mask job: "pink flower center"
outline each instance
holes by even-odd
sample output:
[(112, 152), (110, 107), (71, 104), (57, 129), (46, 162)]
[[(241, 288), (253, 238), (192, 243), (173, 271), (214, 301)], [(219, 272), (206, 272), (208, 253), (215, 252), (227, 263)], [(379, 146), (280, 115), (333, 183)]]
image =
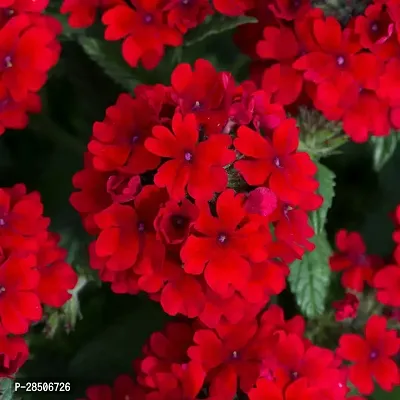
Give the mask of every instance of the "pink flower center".
[(202, 106), (200, 102), (199, 101), (195, 101), (195, 102), (192, 107), (192, 111), (196, 111), (200, 109), (201, 109)]
[(279, 157), (275, 157), (273, 161), (274, 165), (278, 168), (283, 168), (282, 163)]
[(375, 21), (371, 23), (370, 27), (371, 31), (376, 32), (378, 32), (379, 28), (379, 26), (377, 22)]
[(299, 377), (299, 373), (296, 371), (292, 371), (290, 374), (290, 376), (291, 380), (295, 380)]
[(191, 162), (193, 158), (193, 154), (190, 152), (185, 152), (184, 157), (187, 162)]
[(181, 0), (182, 5), (188, 5), (190, 2), (190, 0)]
[(8, 56), (4, 57), (4, 68), (11, 68), (13, 65), (11, 56), (7, 55)]
[(0, 286), (0, 295), (4, 293), (6, 290), (4, 286)]
[(222, 244), (226, 243), (227, 239), (227, 238), (226, 234), (221, 233), (221, 235), (220, 233), (217, 237), (217, 241)]
[(345, 62), (345, 60), (343, 56), (338, 56), (336, 60), (337, 64), (340, 66), (342, 66)]
[(145, 24), (149, 24), (153, 22), (153, 16), (150, 14), (145, 14), (143, 17), (143, 21)]
[(137, 135), (133, 135), (131, 138), (130, 143), (133, 145), (137, 143), (139, 139), (139, 136)]
[(370, 356), (370, 360), (375, 360), (377, 359), (379, 355), (377, 351), (373, 350), (372, 352), (371, 350)]
[(138, 225), (138, 231), (140, 232), (144, 232), (145, 228), (145, 226), (143, 222), (139, 222)]

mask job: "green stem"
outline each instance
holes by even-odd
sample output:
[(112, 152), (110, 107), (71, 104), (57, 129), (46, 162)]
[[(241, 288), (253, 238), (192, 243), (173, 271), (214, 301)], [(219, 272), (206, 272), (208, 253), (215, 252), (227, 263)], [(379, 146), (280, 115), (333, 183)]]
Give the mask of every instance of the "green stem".
[(32, 115), (31, 118), (29, 128), (33, 130), (37, 134), (40, 136), (45, 137), (57, 145), (68, 149), (77, 154), (83, 154), (86, 150), (86, 145), (78, 139), (65, 130), (52, 120), (43, 114)]

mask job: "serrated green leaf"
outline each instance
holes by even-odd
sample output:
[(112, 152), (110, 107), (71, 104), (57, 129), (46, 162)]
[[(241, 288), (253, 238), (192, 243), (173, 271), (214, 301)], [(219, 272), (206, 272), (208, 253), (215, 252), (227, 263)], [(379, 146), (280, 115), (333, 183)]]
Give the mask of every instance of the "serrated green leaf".
[(318, 189), (318, 193), (323, 197), (324, 201), (321, 207), (317, 210), (310, 213), (310, 223), (313, 228), (316, 235), (323, 234), (329, 208), (331, 207), (332, 203), (335, 193), (335, 175), (332, 171), (322, 164), (317, 163), (318, 171), (316, 177), (320, 185)]
[(291, 291), (295, 295), (296, 301), (302, 313), (309, 318), (314, 318), (322, 314), (325, 309), (325, 302), (328, 292), (331, 272), (329, 267), (328, 260), (331, 253), (331, 249), (325, 235), (321, 234), (316, 236), (312, 240), (316, 246), (315, 250), (304, 255), (302, 260), (297, 260), (292, 263), (290, 267), (290, 274), (288, 279)]
[(13, 398), (14, 393), (13, 384), (13, 380), (6, 378), (0, 378), (0, 399), (3, 400), (12, 400)]
[(388, 162), (393, 155), (396, 149), (399, 139), (399, 135), (397, 132), (393, 132), (389, 135), (384, 137), (371, 137), (370, 142), (373, 149), (373, 162), (374, 170), (378, 172), (382, 169), (384, 165)]
[(129, 66), (122, 57), (120, 47), (113, 44), (107, 41), (85, 36), (79, 36), (77, 40), (78, 42), (89, 57), (101, 67), (107, 75), (129, 92), (131, 92), (136, 85), (140, 83), (139, 80), (134, 77), (134, 69)]
[(257, 23), (258, 21), (256, 18), (248, 16), (241, 16), (233, 18), (224, 16), (220, 14), (216, 14), (211, 17), (207, 18), (205, 22), (201, 24), (198, 28), (194, 29), (184, 37), (184, 46), (186, 47), (191, 46), (197, 43), (202, 41), (211, 36), (219, 34), (227, 31), (232, 30), (241, 25), (249, 23)]

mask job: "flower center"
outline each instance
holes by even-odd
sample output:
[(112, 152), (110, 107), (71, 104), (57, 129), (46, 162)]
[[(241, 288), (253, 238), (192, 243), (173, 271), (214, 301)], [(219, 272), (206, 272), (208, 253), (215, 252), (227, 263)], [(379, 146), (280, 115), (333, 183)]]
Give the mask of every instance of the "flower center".
[(370, 27), (371, 31), (376, 32), (378, 32), (379, 28), (378, 23), (375, 21), (371, 23)]
[(0, 226), (5, 226), (6, 224), (6, 222), (4, 218), (0, 218)]
[(295, 380), (299, 377), (299, 373), (296, 371), (292, 371), (290, 374), (291, 379), (294, 380)]
[(137, 143), (139, 139), (139, 136), (138, 135), (134, 135), (131, 137), (131, 141), (130, 141), (132, 145)]
[(181, 4), (186, 5), (188, 5), (190, 2), (190, 0), (181, 0)]
[(13, 65), (12, 61), (11, 56), (10, 57), (9, 55), (4, 58), (4, 67), (7, 68), (11, 68)]
[(199, 110), (201, 107), (201, 103), (199, 101), (195, 101), (194, 106), (193, 104), (192, 111), (194, 111)]
[(153, 16), (150, 14), (145, 14), (143, 18), (144, 23), (147, 24), (151, 24), (149, 23), (153, 22)]
[(273, 161), (274, 165), (278, 168), (282, 168), (282, 164), (280, 159), (279, 157), (275, 157)]
[(221, 235), (220, 233), (217, 237), (217, 241), (222, 244), (226, 243), (227, 239), (227, 238), (226, 234), (221, 233)]
[(343, 56), (338, 56), (336, 60), (337, 64), (340, 66), (342, 66), (345, 62), (345, 60)]
[(140, 232), (144, 232), (145, 228), (145, 226), (143, 222), (139, 222), (138, 225), (138, 231)]
[(193, 154), (190, 152), (185, 152), (184, 157), (187, 162), (188, 162), (192, 161), (193, 157)]
[(6, 291), (5, 287), (4, 286), (0, 286), (0, 295)]
[(372, 352), (371, 350), (370, 356), (370, 360), (375, 360), (377, 359), (379, 355), (377, 351), (373, 350)]
[(173, 215), (171, 218), (171, 222), (174, 227), (178, 229), (180, 229), (184, 226), (185, 222), (185, 218), (179, 215)]

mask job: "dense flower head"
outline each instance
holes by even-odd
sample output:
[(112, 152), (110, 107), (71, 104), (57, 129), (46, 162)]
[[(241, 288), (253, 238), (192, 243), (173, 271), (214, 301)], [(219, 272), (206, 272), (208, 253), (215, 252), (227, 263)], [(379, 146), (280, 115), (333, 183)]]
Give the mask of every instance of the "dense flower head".
[[(323, 199), (317, 194), (318, 184), (314, 177), (318, 169), (307, 153), (298, 151), (299, 133), (294, 119), (286, 120), (282, 107), (271, 103), (269, 95), (249, 81), (237, 85), (229, 73), (217, 71), (209, 61), (199, 59), (193, 65), (179, 64), (172, 73), (170, 86), (156, 85), (152, 86), (138, 85), (133, 95), (121, 94), (114, 105), (107, 109), (104, 121), (94, 123), (85, 160), (85, 168), (74, 176), (73, 185), (81, 191), (72, 194), (71, 203), (82, 216), (87, 231), (97, 237), (90, 247), (90, 264), (104, 282), (110, 282), (113, 292), (135, 294), (144, 290), (171, 315), (183, 314), (191, 318), (198, 317), (206, 326), (214, 328), (223, 323), (237, 323), (246, 315), (256, 315), (271, 298), (284, 290), (289, 269), (286, 263), (303, 257), (304, 253), (315, 248), (309, 240), (313, 235), (307, 213), (320, 207)], [(233, 173), (238, 187), (230, 180)], [(274, 240), (270, 227), (274, 227)]]
[(363, 394), (370, 395), (374, 389), (374, 382), (387, 391), (391, 391), (394, 386), (399, 384), (399, 368), (393, 358), (398, 352), (400, 348), (400, 338), (395, 330), (387, 329), (387, 321), (385, 317), (375, 315), (370, 317), (365, 327), (365, 338), (355, 334), (345, 334), (341, 336), (339, 344), (338, 353), (342, 358), (352, 363), (349, 368), (349, 378), (353, 385)]
[(372, 281), (376, 270), (382, 265), (382, 260), (376, 256), (367, 254), (365, 244), (360, 234), (356, 232), (349, 232), (345, 230), (341, 230), (336, 233), (335, 242), (338, 251), (331, 255), (329, 262), (331, 270), (335, 272), (342, 272), (341, 280), (343, 287), (359, 292), (363, 291), (365, 283), (372, 285)]
[[(196, 322), (169, 322), (163, 331), (153, 333), (144, 347), (142, 357), (133, 363), (136, 376), (136, 387), (124, 374), (126, 397), (120, 400), (125, 399), (135, 393), (135, 400), (197, 399), (204, 398), (215, 400), (233, 398), (239, 390), (250, 399), (320, 399), (345, 400), (349, 391), (347, 386), (343, 367), (333, 351), (312, 344), (304, 338), (304, 321), (300, 315), (285, 321), (282, 308), (273, 305), (256, 318), (245, 318), (237, 324), (225, 323), (214, 329), (204, 327)], [(98, 400), (100, 387), (90, 387), (86, 393), (88, 400)], [(105, 398), (120, 399), (118, 396), (110, 397), (120, 384), (116, 381), (112, 387), (103, 387), (103, 391), (110, 394)]]
[(70, 291), (74, 288), (77, 282), (77, 275), (70, 265), (64, 262), (68, 252), (58, 246), (60, 238), (48, 231), (49, 219), (43, 216), (43, 205), (38, 192), (28, 192), (24, 184), (18, 184), (10, 188), (0, 188), (1, 215), (0, 220), (1, 226), (0, 231), (0, 377), (12, 376), (26, 361), (29, 353), (27, 345), (22, 336), (28, 332), (31, 324), (41, 321), (43, 314), (43, 306), (59, 308), (65, 304), (71, 297)]
[(344, 22), (333, 15), (325, 16), (321, 9), (313, 7), (309, 1), (281, 1), (274, 0), (265, 5), (262, 1), (257, 1), (245, 14), (258, 18), (258, 24), (248, 24), (239, 27), (235, 39), (241, 50), (253, 58), (253, 66), (251, 76), (254, 82), (270, 94), (275, 102), (286, 107), (296, 115), (300, 106), (312, 105), (324, 115), (327, 120), (342, 122), (344, 131), (354, 142), (366, 142), (369, 136), (388, 136), (391, 128), (397, 129), (400, 125), (399, 108), (396, 102), (397, 81), (396, 68), (399, 49), (399, 8), (396, 1), (376, 1), (366, 7), (364, 11)]

